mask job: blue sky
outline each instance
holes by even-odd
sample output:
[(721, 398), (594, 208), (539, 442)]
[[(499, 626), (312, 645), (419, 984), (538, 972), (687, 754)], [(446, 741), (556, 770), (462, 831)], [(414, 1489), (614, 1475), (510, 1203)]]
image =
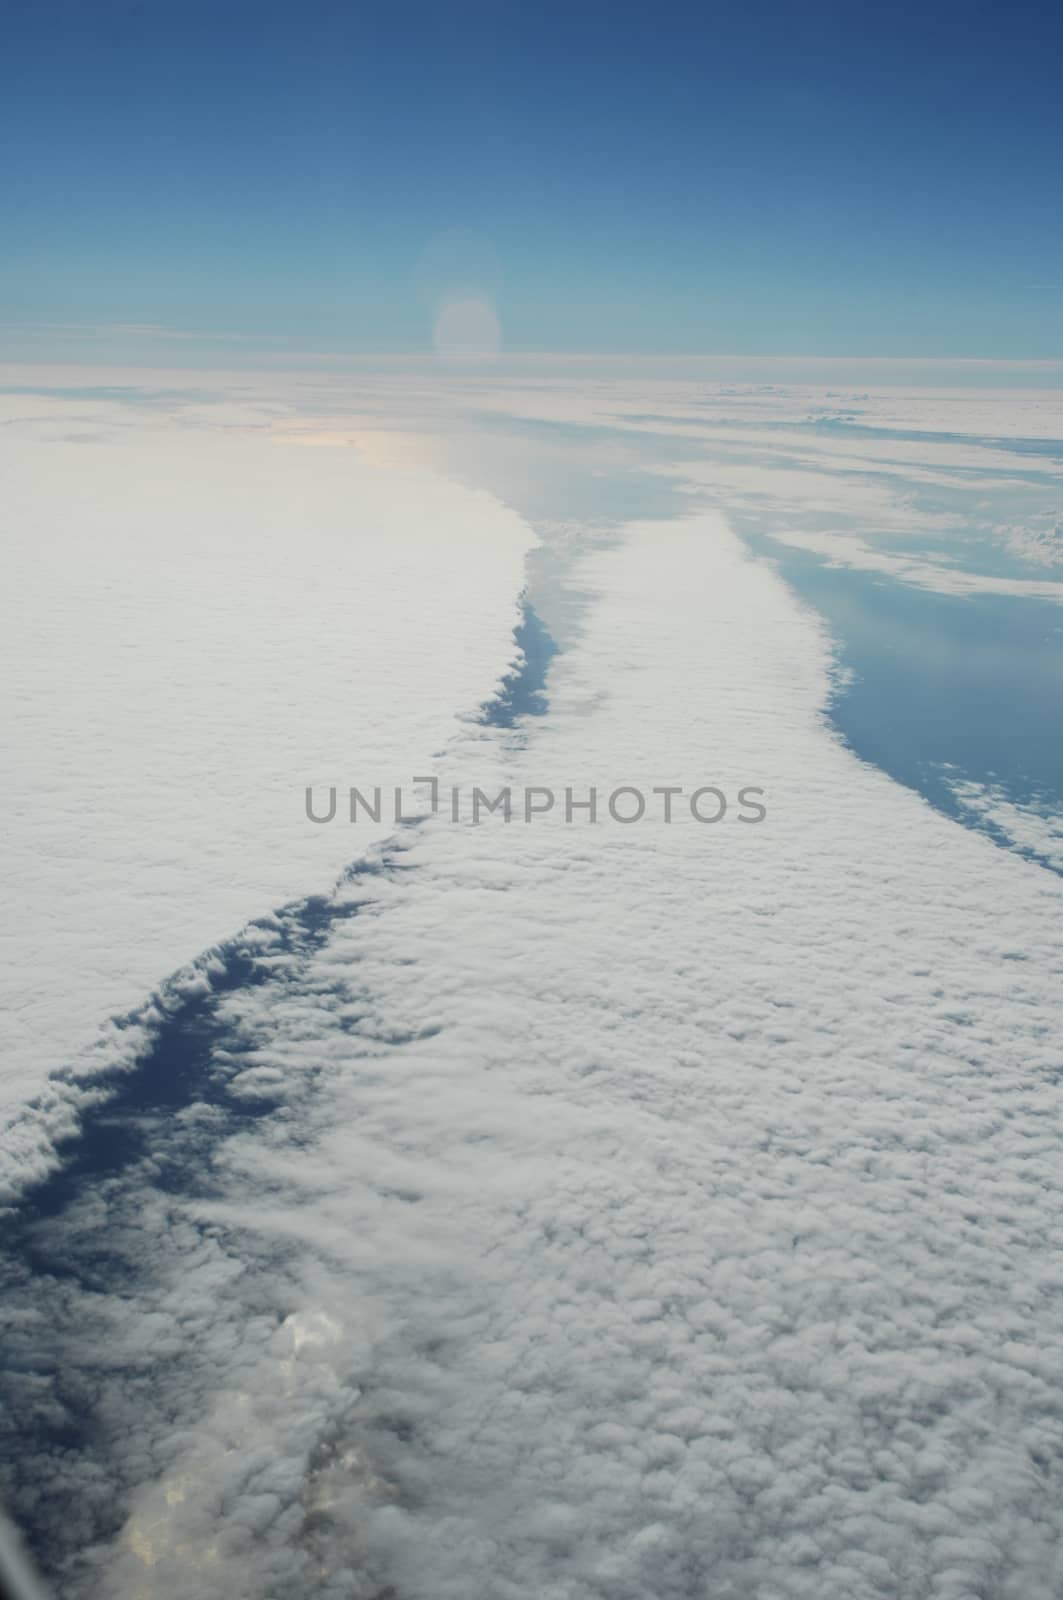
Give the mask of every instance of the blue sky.
[(6, 0), (0, 114), (5, 161), (0, 347), (25, 351), (31, 323), (146, 323), (293, 348), (415, 352), (431, 348), (433, 278), (422, 262), (448, 230), (472, 230), (474, 264), (495, 301), (506, 350), (1042, 358), (1063, 356), (1063, 223), (1060, 211), (1063, 19), (1052, 4), (724, 5), (311, 4)]

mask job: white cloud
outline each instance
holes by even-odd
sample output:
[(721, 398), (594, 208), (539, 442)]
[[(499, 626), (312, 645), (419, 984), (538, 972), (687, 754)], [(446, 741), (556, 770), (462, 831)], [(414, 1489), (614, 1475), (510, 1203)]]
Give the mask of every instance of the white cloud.
[[(5, 690), (3, 899), (16, 912), (5, 919), (0, 980), (4, 1018), (0, 1104), (10, 1117), (51, 1071), (89, 1050), (95, 1064), (131, 1046), (98, 1023), (137, 1005), (159, 980), (257, 913), (330, 882), (367, 836), (312, 826), (304, 816), (304, 787), (345, 780), (386, 785), (418, 771), (507, 670), (530, 529), (495, 501), (422, 471), (383, 471), (361, 464), (351, 451), (282, 450), (265, 440), (150, 415), (91, 398), (34, 401), (34, 421), (19, 422), (27, 400), (7, 399), (8, 426), (1, 429), (6, 563), (0, 646)], [(38, 1123), (23, 1119), (5, 1136), (0, 1174), (40, 1158)], [(94, 425), (99, 443), (72, 443), (59, 436), (81, 417)]]
[(1000, 530), (1010, 548), (1023, 559), (1037, 565), (1049, 567), (1063, 565), (1063, 514), (1057, 509), (1044, 511), (1034, 516), (1028, 524), (1006, 524)]
[(136, 1265), (136, 1283), (88, 1297), (60, 1277), (39, 1288), (41, 1312), (62, 1331), (82, 1318), (77, 1362), (105, 1424), (102, 1478), (48, 1450), (31, 1462), (35, 1492), (131, 1507), (123, 1531), (86, 1553), (69, 1593), (180, 1597), (311, 1595), (643, 1600), (676, 1596), (1048, 1600), (1060, 1591), (1058, 1101), (1059, 922), (1063, 884), (945, 819), (845, 751), (823, 727), (829, 643), (768, 569), (747, 559), (721, 518), (644, 525), (581, 564), (571, 583), (596, 597), (580, 637), (554, 666), (550, 715), (519, 733), (452, 741), (442, 771), (470, 782), (756, 782), (767, 791), (766, 823), (635, 827), (432, 823), (412, 832), (398, 868), (339, 891), (360, 901), (316, 952), (274, 950), (272, 982), (223, 998), (227, 1046), (244, 1069), (273, 1071), (284, 1109), (212, 1146), (209, 1184), (175, 1196), (139, 1168), (56, 1236), (58, 1248), (90, 1261), (97, 1228)]
[(857, 570), (880, 572), (908, 585), (955, 595), (997, 594), (1046, 600), (1063, 605), (1063, 581), (1010, 578), (977, 573), (944, 563), (939, 552), (937, 562), (900, 551), (875, 547), (854, 535), (815, 532), (791, 529), (778, 529), (771, 536), (783, 544), (803, 549), (825, 557), (829, 565), (843, 565)]

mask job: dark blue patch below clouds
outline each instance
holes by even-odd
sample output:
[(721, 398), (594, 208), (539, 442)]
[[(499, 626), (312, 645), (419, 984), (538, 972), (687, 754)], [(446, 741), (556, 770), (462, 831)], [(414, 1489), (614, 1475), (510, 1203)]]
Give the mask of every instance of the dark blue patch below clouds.
[(918, 589), (884, 576), (828, 565), (807, 553), (771, 546), (773, 560), (798, 593), (822, 614), (838, 642), (842, 675), (829, 707), (832, 721), (854, 752), (925, 796), (934, 806), (965, 825), (978, 826), (1002, 843), (1010, 842), (959, 802), (952, 784), (961, 778), (1001, 790), (1012, 803), (1063, 812), (1063, 611), (1050, 601), (995, 595), (955, 596)]
[(549, 665), (558, 652), (558, 646), (529, 602), (525, 601), (522, 607), (522, 620), (514, 630), (515, 641), (524, 656), (521, 665), (504, 680), (499, 696), (484, 706), (482, 720), (492, 726), (512, 728), (523, 715), (544, 715), (548, 708), (545, 687)]

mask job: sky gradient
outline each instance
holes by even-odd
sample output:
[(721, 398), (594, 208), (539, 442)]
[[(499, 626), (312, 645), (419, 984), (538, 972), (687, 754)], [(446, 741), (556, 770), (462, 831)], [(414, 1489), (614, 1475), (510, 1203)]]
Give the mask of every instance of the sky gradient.
[(6, 150), (0, 357), (27, 358), (43, 324), (156, 324), (256, 347), (418, 353), (432, 349), (433, 314), (448, 271), (493, 302), (503, 350), (1040, 359), (1063, 357), (1059, 77), (1063, 22), (1049, 4), (848, 6), (408, 5), (99, 3), (8, 2), (0, 122)]

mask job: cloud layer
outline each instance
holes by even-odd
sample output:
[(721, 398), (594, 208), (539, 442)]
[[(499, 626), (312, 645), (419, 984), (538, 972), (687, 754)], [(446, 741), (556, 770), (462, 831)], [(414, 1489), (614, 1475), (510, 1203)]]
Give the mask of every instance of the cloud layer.
[[(494, 500), (425, 472), (390, 472), (361, 464), (351, 452), (288, 450), (261, 438), (154, 413), (149, 393), (146, 410), (98, 398), (0, 397), (8, 425), (0, 429), (7, 569), (0, 634), (6, 695), (4, 788), (8, 843), (1, 877), (7, 917), (3, 937), (0, 1115), (13, 1116), (50, 1072), (85, 1053), (97, 1064), (128, 1052), (129, 1039), (96, 1033), (101, 1020), (135, 1007), (163, 977), (254, 915), (316, 887), (326, 891), (359, 842), (305, 821), (304, 786), (344, 779), (386, 785), (419, 770), (506, 672), (531, 529)], [(39, 1157), (36, 1124), (4, 1136), (0, 1182)]]
[[(551, 714), (521, 729), (456, 734), (439, 771), (461, 783), (760, 785), (769, 809), (765, 823), (519, 824), (430, 822), (409, 831), (382, 871), (346, 883), (318, 941), (286, 938), (283, 918), (258, 933), (259, 982), (218, 995), (214, 1074), (255, 1119), (220, 1113), (212, 1093), (159, 1127), (149, 1155), (32, 1230), (53, 1274), (30, 1285), (21, 1403), (51, 1421), (23, 1475), (38, 1524), (51, 1525), (69, 1595), (402, 1597), (775, 1600), (1050, 1600), (1062, 1587), (1058, 1122), (1061, 883), (945, 819), (845, 751), (823, 725), (830, 644), (769, 569), (749, 559), (721, 517), (704, 514), (636, 527), (577, 566), (570, 584), (592, 598), (579, 636), (550, 669)], [(87, 1414), (101, 1447), (86, 1453), (63, 1444)]]

